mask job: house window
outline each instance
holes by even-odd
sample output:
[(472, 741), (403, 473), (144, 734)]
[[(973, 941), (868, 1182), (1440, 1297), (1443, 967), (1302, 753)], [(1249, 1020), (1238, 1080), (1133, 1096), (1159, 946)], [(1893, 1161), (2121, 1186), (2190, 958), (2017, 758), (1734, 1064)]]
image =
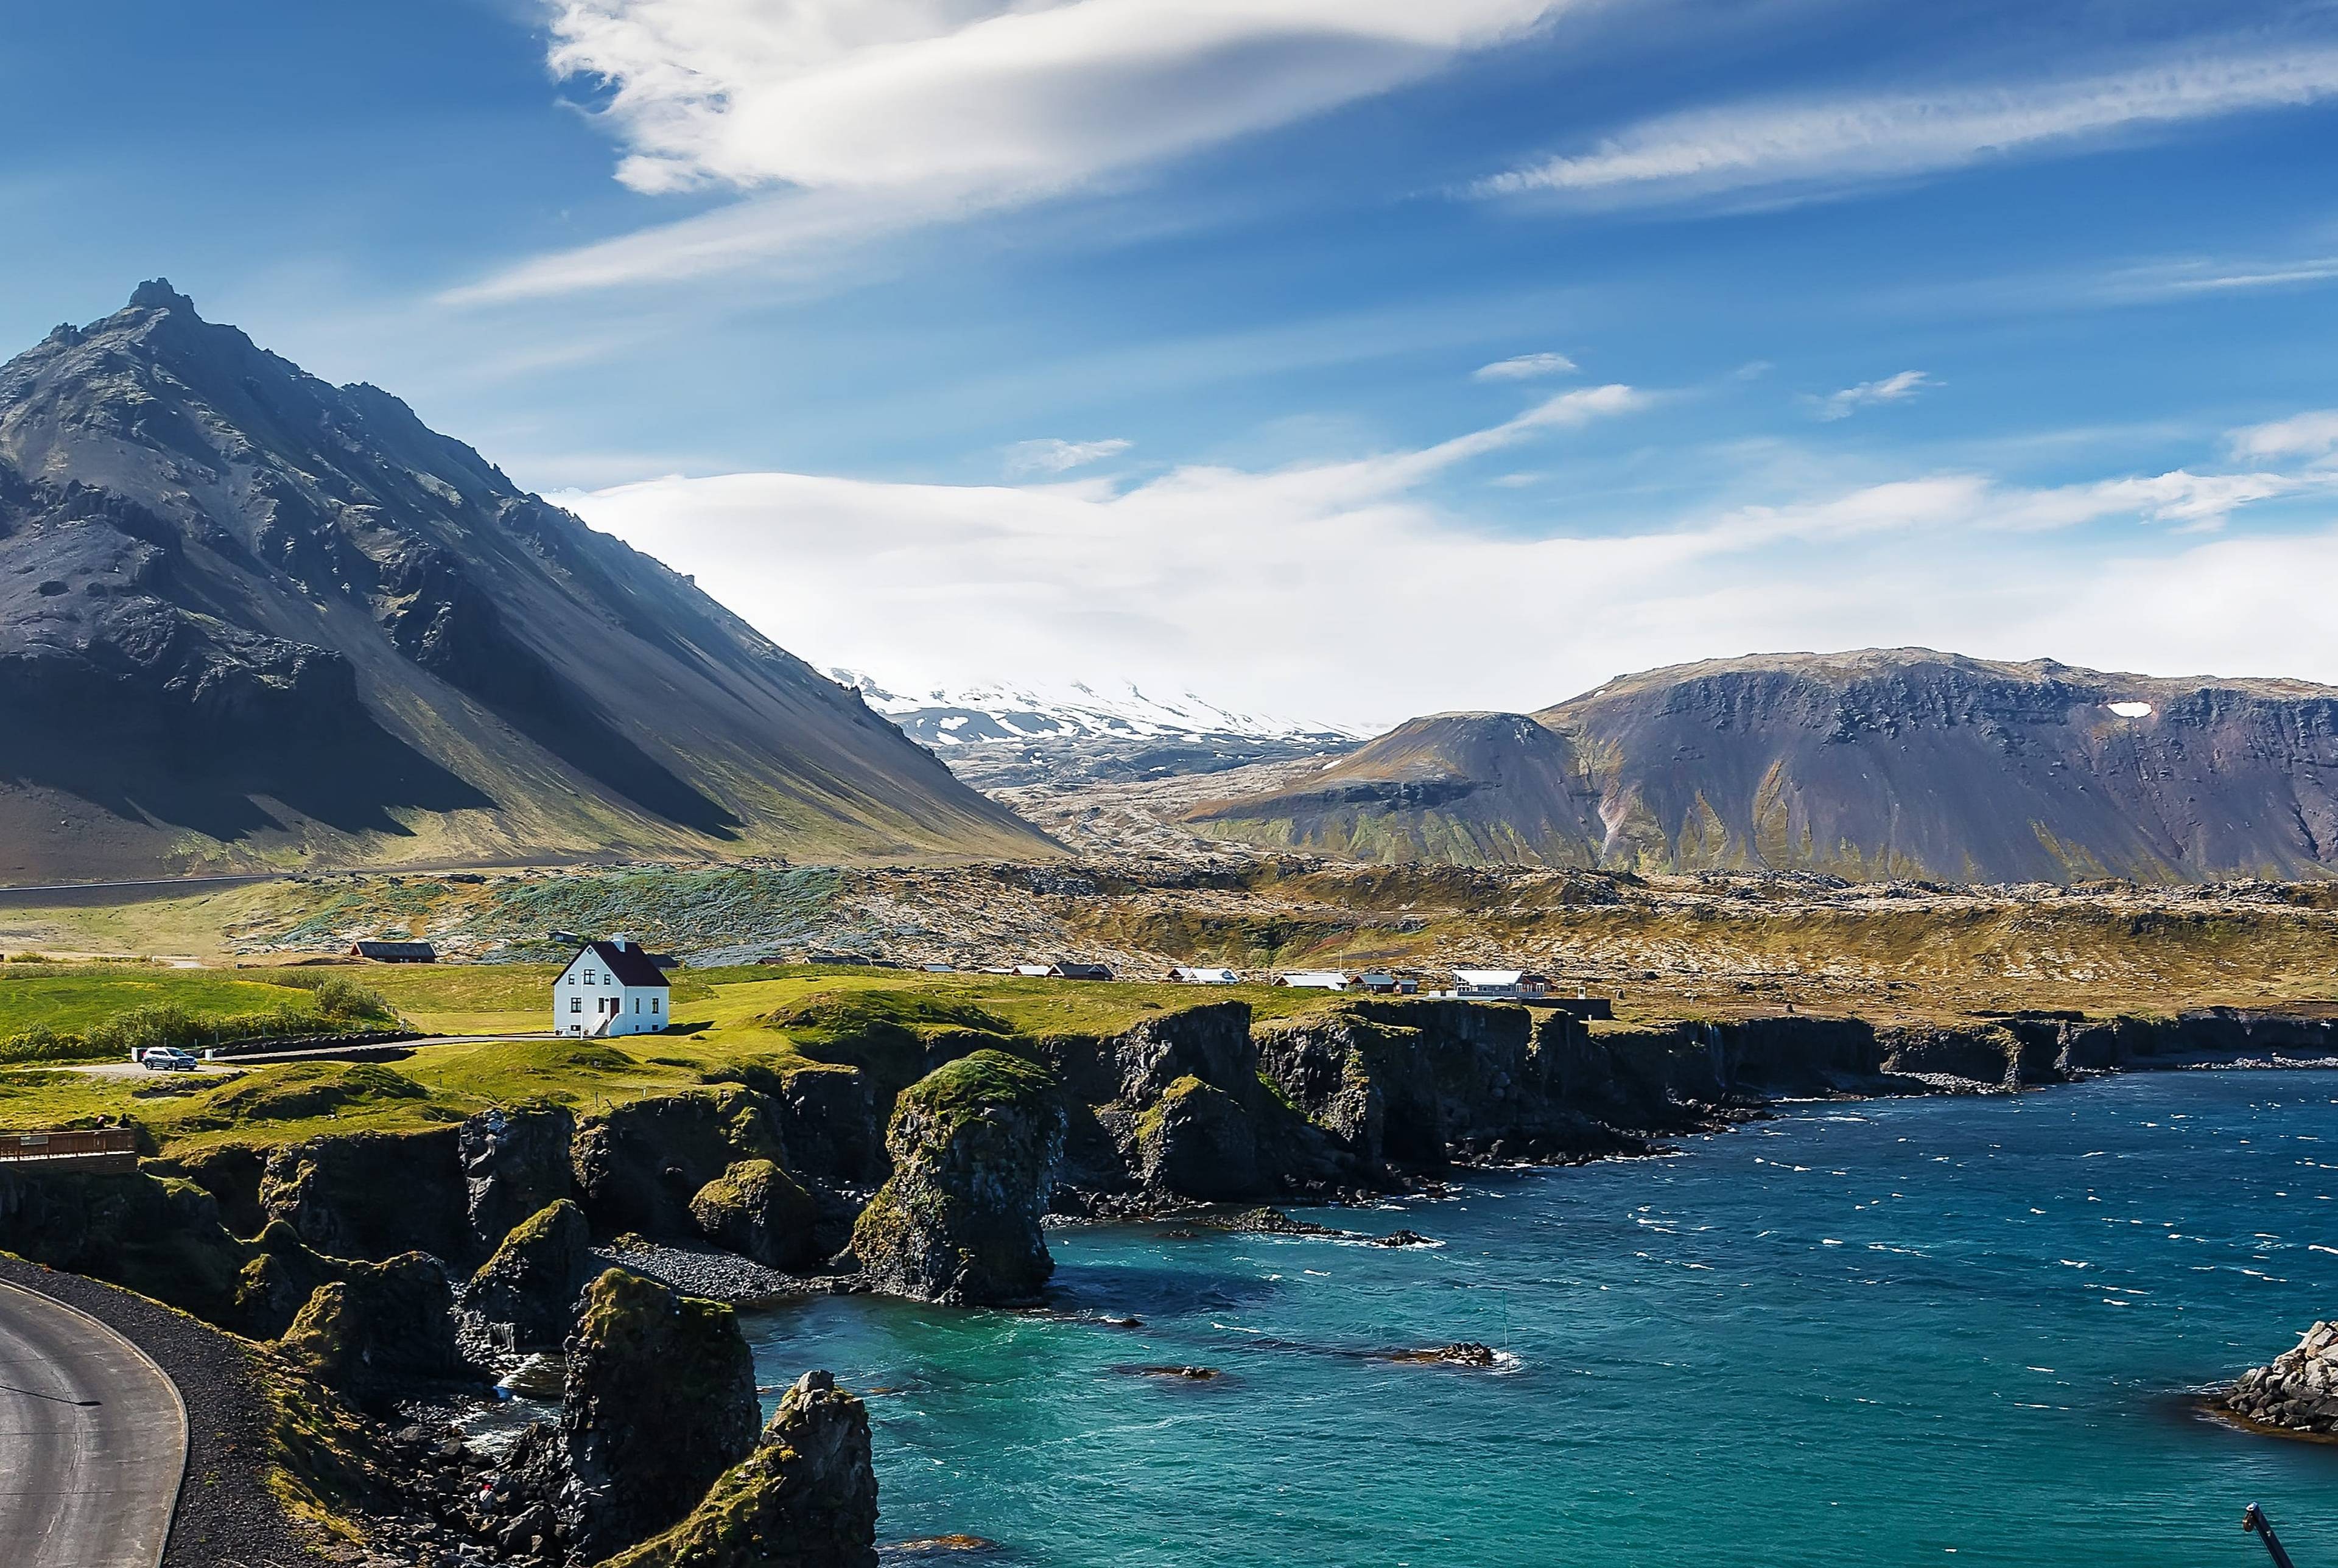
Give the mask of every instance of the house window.
[(633, 1010), (637, 1015), (642, 1010), (642, 1000), (639, 996), (633, 999)]
[(570, 999), (570, 1010), (572, 1014), (581, 1014), (582, 1008), (582, 997), (573, 995)]
[(587, 985), (594, 985), (597, 984), (596, 971), (589, 968), (584, 972), (583, 983)]
[(653, 996), (650, 1000), (650, 1011), (653, 1014), (660, 1013), (660, 998)]

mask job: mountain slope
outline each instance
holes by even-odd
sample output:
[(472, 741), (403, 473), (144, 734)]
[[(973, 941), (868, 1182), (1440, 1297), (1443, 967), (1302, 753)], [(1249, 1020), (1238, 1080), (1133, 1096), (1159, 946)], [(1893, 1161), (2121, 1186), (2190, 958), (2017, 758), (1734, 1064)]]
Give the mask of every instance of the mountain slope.
[(1036, 831), (964, 786), (859, 700), (763, 638), (681, 576), (517, 488), (474, 450), (427, 429), (400, 401), (371, 387), (333, 387), (198, 314), (159, 280), (141, 286), (126, 309), (86, 328), (64, 328), (0, 368), (0, 881), (137, 876), (199, 868), (777, 851), (851, 857), (1047, 852)]
[[(1716, 660), (1629, 676), (1532, 716), (1554, 739), (1506, 747), (1499, 768), (1460, 747), (1429, 754), (1400, 741), (1421, 720), (1370, 744), (1337, 770), (1351, 791), (1380, 781), (1441, 791), (1439, 799), (1357, 800), (1352, 824), (1314, 791), (1213, 803), (1196, 813), (1194, 826), (1211, 835), (1380, 858), (1606, 865), (1646, 870), (1807, 869), (1861, 878), (1911, 877), (1958, 881), (2079, 880), (2110, 874), (2156, 881), (2338, 876), (2338, 690), (2290, 681), (2151, 678), (2080, 670), (2050, 662), (1998, 663), (1912, 649)], [(1580, 838), (1551, 807), (1564, 796), (1585, 808)], [(1471, 818), (1472, 833), (1453, 831), (1456, 814)]]

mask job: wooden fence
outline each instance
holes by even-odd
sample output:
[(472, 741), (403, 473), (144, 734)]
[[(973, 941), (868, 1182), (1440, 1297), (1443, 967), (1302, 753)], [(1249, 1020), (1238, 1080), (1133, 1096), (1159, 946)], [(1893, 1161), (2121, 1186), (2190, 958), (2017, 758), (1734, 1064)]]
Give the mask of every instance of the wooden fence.
[(49, 1163), (78, 1169), (126, 1170), (135, 1167), (137, 1137), (133, 1129), (87, 1129), (13, 1133), (0, 1132), (0, 1166)]

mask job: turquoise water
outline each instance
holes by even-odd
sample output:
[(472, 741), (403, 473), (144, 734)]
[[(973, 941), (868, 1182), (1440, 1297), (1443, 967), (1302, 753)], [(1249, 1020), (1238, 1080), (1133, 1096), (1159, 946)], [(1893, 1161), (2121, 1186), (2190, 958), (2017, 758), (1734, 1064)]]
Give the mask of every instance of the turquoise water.
[[(1311, 1216), (1357, 1229), (1415, 1228), (1446, 1245), (1406, 1251), (1253, 1237), (1167, 1238), (1157, 1226), (1054, 1232), (1061, 1311), (1142, 1318), (1143, 1327), (831, 1298), (760, 1316), (750, 1324), (767, 1383), (820, 1365), (872, 1396), (885, 1539), (966, 1532), (1001, 1543), (997, 1561), (1038, 1564), (2259, 1564), (2263, 1552), (2237, 1525), (2245, 1503), (2262, 1502), (2303, 1568), (2338, 1563), (2338, 1450), (2251, 1436), (2188, 1414), (2180, 1394), (2272, 1356), (2338, 1301), (2338, 1073), (2138, 1074), (2021, 1096), (1815, 1105), (1647, 1161), (1471, 1177), (1449, 1200)], [(1518, 1358), (1501, 1373), (1373, 1361), (1370, 1351), (1484, 1340)], [(1226, 1376), (1203, 1384), (1128, 1375), (1128, 1364), (1210, 1365)]]

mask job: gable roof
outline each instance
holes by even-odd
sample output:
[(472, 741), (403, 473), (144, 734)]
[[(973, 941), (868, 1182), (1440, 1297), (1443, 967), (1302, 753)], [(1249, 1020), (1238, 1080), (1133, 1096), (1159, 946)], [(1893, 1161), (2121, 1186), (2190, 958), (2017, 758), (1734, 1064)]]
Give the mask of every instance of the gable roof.
[(359, 940), (352, 944), (352, 951), (361, 957), (378, 960), (434, 961), (436, 956), (434, 945), (424, 941)]
[(609, 941), (590, 941), (582, 945), (577, 955), (572, 956), (570, 966), (585, 952), (591, 952), (622, 986), (670, 987), (670, 982), (647, 952), (637, 944), (630, 944), (623, 948)]

